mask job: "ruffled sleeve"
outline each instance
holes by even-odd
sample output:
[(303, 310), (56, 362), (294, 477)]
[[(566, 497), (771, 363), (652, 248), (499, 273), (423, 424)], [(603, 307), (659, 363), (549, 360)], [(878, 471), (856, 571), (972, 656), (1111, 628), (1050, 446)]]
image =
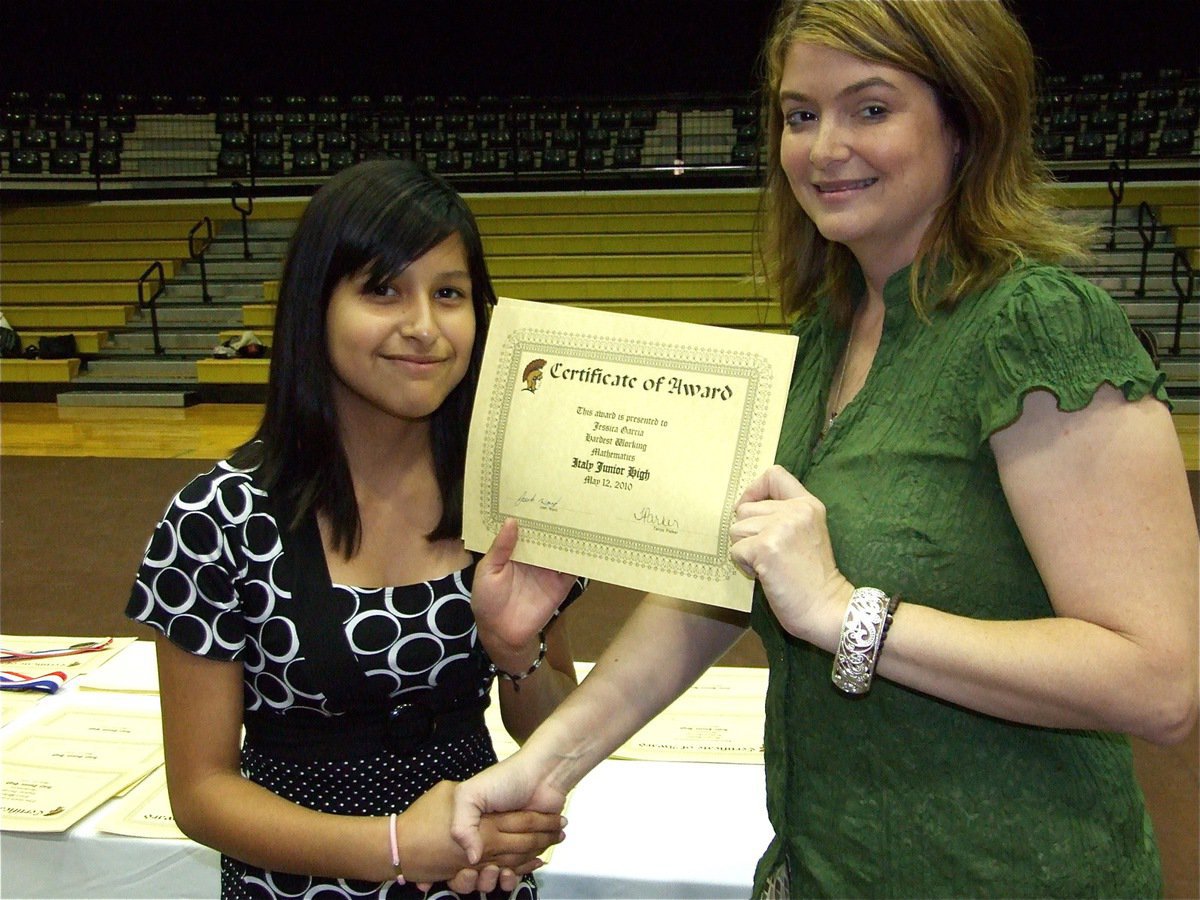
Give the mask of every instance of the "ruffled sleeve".
[(1057, 267), (1037, 267), (1018, 274), (1015, 283), (1010, 282), (1008, 300), (1001, 304), (985, 335), (982, 359), (982, 382), (978, 397), (981, 441), (1017, 420), (1025, 394), (1033, 390), (1049, 390), (1057, 397), (1059, 409), (1070, 412), (1087, 407), (1098, 388), (1106, 382), (1121, 390), (1130, 402), (1151, 394), (1168, 405), (1164, 374), (1156, 368), (1133, 331), (1123, 310), (1108, 294), (1079, 276)]

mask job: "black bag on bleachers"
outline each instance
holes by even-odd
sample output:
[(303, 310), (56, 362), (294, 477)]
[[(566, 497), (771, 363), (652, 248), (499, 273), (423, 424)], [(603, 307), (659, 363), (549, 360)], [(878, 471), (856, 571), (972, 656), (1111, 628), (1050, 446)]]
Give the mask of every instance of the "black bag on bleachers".
[(38, 345), (39, 357), (43, 359), (63, 359), (74, 358), (78, 356), (76, 337), (73, 333), (58, 335), (45, 335), (40, 337)]
[(4, 316), (0, 313), (0, 358), (21, 358), (24, 354), (20, 336), (11, 326)]

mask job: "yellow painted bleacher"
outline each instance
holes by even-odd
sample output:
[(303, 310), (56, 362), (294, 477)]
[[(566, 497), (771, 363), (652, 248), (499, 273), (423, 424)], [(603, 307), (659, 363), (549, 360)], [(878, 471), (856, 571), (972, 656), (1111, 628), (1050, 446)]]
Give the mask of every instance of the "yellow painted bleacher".
[(38, 359), (0, 359), (0, 382), (66, 382), (75, 378), (80, 371), (81, 360), (77, 358), (48, 360)]

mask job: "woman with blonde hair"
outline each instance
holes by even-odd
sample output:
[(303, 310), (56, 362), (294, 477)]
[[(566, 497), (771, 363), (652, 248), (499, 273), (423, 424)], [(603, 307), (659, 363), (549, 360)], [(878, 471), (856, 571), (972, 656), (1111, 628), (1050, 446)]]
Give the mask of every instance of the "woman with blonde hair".
[[(770, 162), (764, 201), (768, 267), (800, 343), (776, 463), (742, 495), (731, 530), (732, 557), (758, 584), (750, 623), (762, 639), (770, 667), (765, 744), (768, 812), (777, 835), (756, 870), (755, 896), (1148, 896), (1162, 893), (1159, 858), (1132, 764), (1128, 733), (1162, 744), (1182, 740), (1197, 722), (1197, 531), (1163, 381), (1114, 300), (1059, 264), (1079, 252), (1083, 234), (1054, 220), (1045, 204), (1045, 178), (1030, 147), (1035, 63), (1028, 40), (1009, 10), (999, 2), (905, 2), (901, 0), (784, 0), (764, 52)], [(558, 809), (568, 788), (681, 691), (741, 634), (741, 626), (694, 607), (659, 599), (644, 603), (580, 688), (539, 727), (518, 755), (460, 786), (456, 833), (473, 853), (478, 813), (513, 808)]]

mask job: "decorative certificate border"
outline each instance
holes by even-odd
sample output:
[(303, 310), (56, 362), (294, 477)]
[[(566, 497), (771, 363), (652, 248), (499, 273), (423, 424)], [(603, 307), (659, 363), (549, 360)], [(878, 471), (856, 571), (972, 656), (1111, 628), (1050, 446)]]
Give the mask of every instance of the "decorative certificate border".
[(501, 443), (508, 427), (515, 393), (510, 387), (521, 383), (521, 360), (531, 354), (586, 361), (625, 364), (696, 375), (717, 376), (742, 383), (746, 392), (735, 441), (733, 460), (725, 486), (720, 524), (732, 522), (734, 503), (757, 470), (774, 371), (766, 357), (750, 351), (725, 350), (636, 339), (591, 336), (538, 328), (523, 328), (510, 333), (501, 350), (494, 389), (504, 392), (502, 397), (493, 396), (487, 415), (481, 454), (485, 461), (480, 484), (480, 511), (483, 524), (494, 533), (508, 516), (517, 517), (523, 541), (598, 557), (614, 563), (690, 577), (697, 580), (725, 582), (737, 572), (730, 559), (728, 528), (719, 526), (710, 552), (673, 548), (617, 534), (606, 534), (533, 519), (500, 509), (500, 475)]

